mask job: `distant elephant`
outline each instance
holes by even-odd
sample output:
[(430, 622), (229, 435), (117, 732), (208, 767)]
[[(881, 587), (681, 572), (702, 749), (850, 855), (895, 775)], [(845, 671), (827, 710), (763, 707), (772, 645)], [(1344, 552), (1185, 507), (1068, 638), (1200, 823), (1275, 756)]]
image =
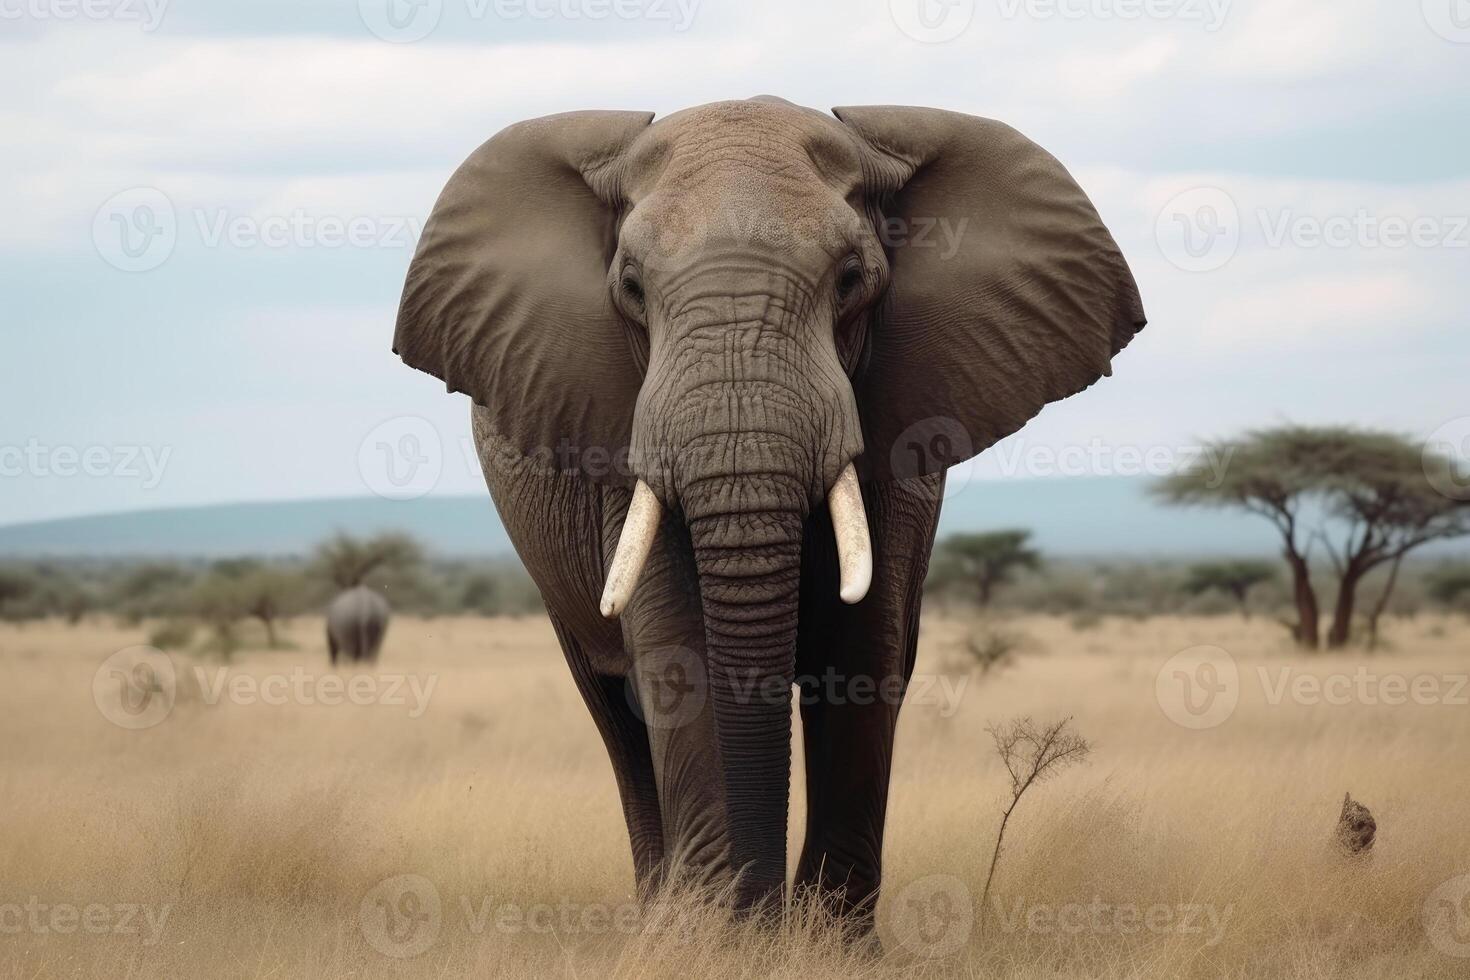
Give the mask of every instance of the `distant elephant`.
[(767, 909), (784, 902), (793, 684), (801, 688), (808, 814), (795, 888), (819, 890), (860, 933), (872, 930), (897, 711), (914, 662), (921, 593), (948, 469), (1018, 429), (1045, 405), (1092, 385), (1146, 321), (1132, 272), (1087, 197), (1056, 159), (1004, 124), (954, 112), (894, 106), (842, 107), (830, 115), (768, 97), (689, 108), (657, 122), (646, 112), (581, 111), (518, 123), (487, 141), (456, 171), (437, 201), (407, 275), (393, 347), (403, 360), (471, 396), (473, 429), (488, 487), (516, 549), (539, 587), (574, 677), (612, 758), (642, 896), (673, 875), (698, 885), (728, 885), (739, 910)]
[(387, 628), (390, 612), (389, 604), (381, 595), (365, 586), (359, 585), (339, 594), (329, 605), (327, 611), (327, 638), (331, 664), (336, 664), (340, 654), (349, 662), (376, 662)]

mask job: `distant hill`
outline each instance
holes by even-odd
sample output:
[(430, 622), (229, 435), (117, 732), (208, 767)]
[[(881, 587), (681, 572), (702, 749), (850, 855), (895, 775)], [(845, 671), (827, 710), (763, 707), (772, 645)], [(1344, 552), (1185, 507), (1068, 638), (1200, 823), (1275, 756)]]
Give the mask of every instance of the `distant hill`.
[(448, 554), (509, 555), (513, 550), (488, 495), (393, 501), (375, 497), (245, 503), (110, 513), (0, 527), (0, 556), (143, 556), (212, 557), (231, 555), (289, 555), (307, 553), (318, 541), (338, 530), (359, 534), (390, 530), (408, 531), (433, 551)]
[[(278, 555), (303, 553), (337, 529), (359, 534), (391, 529), (407, 531), (439, 554), (505, 556), (513, 550), (487, 495), (391, 501), (374, 497), (233, 504), (105, 514), (0, 527), (0, 557), (75, 556), (148, 556), (211, 557), (242, 554)], [(1275, 534), (1263, 519), (1226, 512), (1160, 507), (1147, 496), (1147, 480), (1124, 478), (976, 481), (954, 493), (944, 506), (941, 533), (1001, 527), (1031, 527), (1045, 553), (1080, 557), (1176, 557), (1275, 553)]]

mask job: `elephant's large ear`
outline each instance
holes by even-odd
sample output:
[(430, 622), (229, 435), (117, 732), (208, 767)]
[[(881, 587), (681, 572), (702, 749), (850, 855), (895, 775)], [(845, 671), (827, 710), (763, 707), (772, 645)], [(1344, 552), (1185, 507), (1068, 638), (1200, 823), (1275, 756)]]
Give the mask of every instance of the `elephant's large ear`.
[(627, 482), (624, 470), (598, 455), (626, 450), (639, 381), (624, 325), (608, 297), (607, 270), (616, 246), (621, 160), (625, 149), (653, 120), (649, 113), (592, 111), (552, 116), (511, 125), (477, 149), (449, 180), (434, 207), (408, 272), (397, 320), (394, 349), (408, 365), (426, 371), (489, 409), (497, 434), (527, 455), (543, 454), (605, 482)]
[(882, 230), (891, 263), (892, 285), (872, 324), (867, 362), (855, 383), (864, 423), (868, 473), (881, 479), (927, 475), (970, 457), (1018, 429), (1047, 404), (1080, 391), (1110, 372), (1110, 360), (1146, 322), (1130, 268), (1086, 195), (1056, 159), (1010, 127), (995, 121), (935, 109), (872, 106), (835, 109), (836, 116), (856, 133), (869, 152), (870, 200), (884, 221)]

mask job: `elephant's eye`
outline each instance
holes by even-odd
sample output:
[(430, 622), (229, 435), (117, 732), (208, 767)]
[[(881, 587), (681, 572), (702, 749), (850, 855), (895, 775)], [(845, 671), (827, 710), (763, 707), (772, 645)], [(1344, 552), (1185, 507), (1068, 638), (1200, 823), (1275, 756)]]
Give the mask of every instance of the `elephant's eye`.
[(864, 280), (864, 271), (860, 261), (854, 256), (845, 261), (837, 276), (836, 289), (839, 300), (849, 300), (855, 292), (862, 284)]
[(643, 288), (635, 273), (625, 272), (620, 279), (619, 286), (624, 296), (634, 308), (640, 311), (644, 308), (645, 297)]

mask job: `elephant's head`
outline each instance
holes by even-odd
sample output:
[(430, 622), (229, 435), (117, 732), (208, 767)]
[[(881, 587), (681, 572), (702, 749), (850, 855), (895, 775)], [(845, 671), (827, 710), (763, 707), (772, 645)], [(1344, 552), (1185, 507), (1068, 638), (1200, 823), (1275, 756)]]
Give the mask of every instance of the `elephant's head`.
[(698, 571), (733, 855), (757, 889), (782, 880), (790, 731), (788, 701), (740, 696), (792, 678), (804, 523), (814, 508), (831, 507), (844, 602), (862, 600), (872, 565), (858, 476), (879, 482), (939, 473), (1014, 431), (1046, 404), (1090, 386), (1144, 322), (1137, 290), (1122, 256), (1085, 195), (1055, 158), (1001, 123), (950, 112), (906, 107), (854, 107), (828, 115), (766, 98), (701, 106), (660, 120), (635, 112), (574, 112), (513, 125), (479, 148), (451, 179), (434, 209), (407, 279), (394, 343), (400, 356), (486, 407), (502, 441), (596, 480), (635, 488), (603, 600), (603, 614), (616, 616), (628, 603), (664, 510), (683, 516)]

